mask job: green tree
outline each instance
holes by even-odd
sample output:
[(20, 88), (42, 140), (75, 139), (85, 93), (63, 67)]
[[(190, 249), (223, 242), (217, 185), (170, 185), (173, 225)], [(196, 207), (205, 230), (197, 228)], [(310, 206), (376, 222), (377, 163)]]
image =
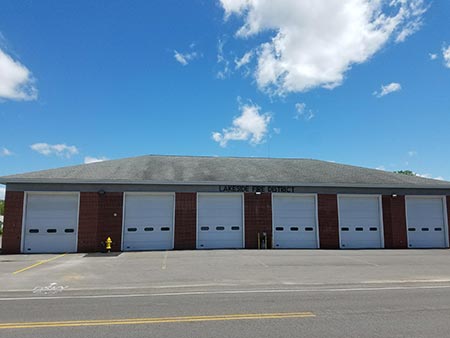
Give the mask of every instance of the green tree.
[(416, 175), (413, 171), (409, 170), (397, 170), (399, 171), (394, 171), (394, 173), (402, 174), (410, 176), (416, 176)]

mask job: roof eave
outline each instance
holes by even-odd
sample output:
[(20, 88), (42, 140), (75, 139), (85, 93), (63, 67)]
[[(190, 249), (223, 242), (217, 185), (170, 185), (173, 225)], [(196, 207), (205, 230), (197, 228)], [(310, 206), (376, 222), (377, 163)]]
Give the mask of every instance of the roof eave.
[(186, 186), (205, 185), (236, 185), (283, 186), (310, 187), (337, 188), (335, 187), (346, 188), (379, 188), (402, 189), (433, 189), (450, 190), (450, 186), (440, 185), (401, 184), (366, 184), (356, 183), (352, 184), (344, 183), (316, 183), (294, 182), (239, 182), (217, 181), (194, 181), (190, 182), (178, 181), (163, 181), (141, 180), (110, 180), (106, 179), (98, 180), (82, 180), (66, 179), (26, 178), (12, 178), (0, 177), (0, 184), (89, 184), (93, 185), (100, 184), (123, 185), (182, 185)]

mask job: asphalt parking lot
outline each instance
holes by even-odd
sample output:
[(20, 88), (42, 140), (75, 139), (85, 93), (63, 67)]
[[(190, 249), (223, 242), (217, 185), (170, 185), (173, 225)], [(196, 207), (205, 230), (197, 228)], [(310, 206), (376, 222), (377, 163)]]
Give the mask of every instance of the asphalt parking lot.
[(69, 337), (97, 336), (148, 337), (149, 332), (158, 337), (210, 337), (213, 331), (215, 336), (268, 337), (278, 336), (293, 337), (303, 336), (312, 337), (443, 337), (448, 336), (448, 319), (450, 315), (450, 250), (354, 250), (350, 251), (304, 250), (217, 250), (213, 251), (175, 251), (98, 254), (34, 255), (0, 255), (0, 336), (5, 337), (51, 336), (57, 333)]
[(204, 284), (222, 286), (288, 285), (343, 284), (420, 281), (450, 281), (450, 250), (353, 250), (349, 251), (337, 250), (266, 250), (212, 250), (210, 251), (172, 251), (78, 254), (56, 255), (10, 255), (0, 256), (0, 271), (3, 283), (0, 287), (0, 291), (27, 291), (37, 286), (57, 283), (66, 286), (68, 290), (83, 289), (96, 289), (111, 290), (117, 288), (143, 288), (200, 285)]

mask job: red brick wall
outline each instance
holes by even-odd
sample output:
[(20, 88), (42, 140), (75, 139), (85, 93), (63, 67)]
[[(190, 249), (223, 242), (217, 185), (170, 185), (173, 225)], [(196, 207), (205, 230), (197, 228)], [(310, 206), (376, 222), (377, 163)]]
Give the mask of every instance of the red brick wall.
[(244, 196), (245, 243), (245, 248), (250, 249), (254, 249), (258, 247), (257, 236), (258, 233), (266, 232), (268, 239), (268, 247), (272, 248), (272, 212), (271, 193), (262, 193), (258, 195), (254, 193), (245, 193)]
[[(113, 251), (120, 251), (122, 232), (123, 192), (110, 192), (100, 195), (96, 192), (83, 192), (80, 196), (80, 208), (78, 238), (78, 252), (85, 252), (99, 251), (103, 248), (100, 243), (110, 236), (113, 240)], [(257, 248), (257, 233), (266, 232), (269, 237), (268, 242), (270, 246), (272, 242), (272, 216), (271, 193), (263, 193), (259, 195), (251, 193), (244, 193), (245, 247), (250, 249)], [(196, 210), (197, 206), (196, 193), (175, 193), (175, 249), (196, 249)], [(385, 248), (407, 248), (405, 201), (404, 195), (393, 198), (389, 195), (382, 195)], [(20, 253), (24, 196), (24, 192), (7, 191), (5, 201), (5, 214), (2, 252), (6, 254)], [(318, 209), (320, 248), (327, 249), (339, 249), (338, 211), (337, 204), (337, 196), (333, 194), (318, 194)], [(447, 196), (448, 221), (450, 225), (450, 196)]]
[(24, 192), (6, 191), (5, 200), (5, 208), (3, 232), (2, 243), (2, 254), (15, 254), (20, 253), (21, 249), (22, 222), (23, 214)]
[(96, 192), (81, 192), (80, 195), (79, 218), (78, 235), (78, 252), (94, 252), (99, 250), (99, 245), (97, 237), (97, 233), (99, 221), (99, 194)]
[(337, 195), (333, 194), (318, 194), (318, 210), (319, 232), (319, 240), (321, 249), (339, 249), (339, 233), (338, 214)]
[(407, 234), (406, 223), (405, 200), (405, 196), (398, 196), (394, 198), (390, 195), (383, 195), (382, 198), (383, 218), (384, 228), (384, 240), (385, 248), (390, 249), (403, 249), (407, 248)]
[[(449, 229), (450, 227), (450, 196), (448, 196), (446, 197), (447, 205), (447, 212), (448, 224), (447, 222)], [(449, 239), (449, 243), (450, 241), (450, 231), (448, 231)]]
[(112, 247), (112, 251), (121, 251), (122, 225), (123, 203), (123, 192), (107, 192), (98, 196), (98, 224), (97, 235), (98, 251), (104, 247), (99, 244), (105, 241), (107, 237), (111, 237), (113, 242)]
[(175, 193), (175, 225), (174, 232), (175, 230), (174, 249), (196, 249), (196, 231), (197, 197), (197, 193)]

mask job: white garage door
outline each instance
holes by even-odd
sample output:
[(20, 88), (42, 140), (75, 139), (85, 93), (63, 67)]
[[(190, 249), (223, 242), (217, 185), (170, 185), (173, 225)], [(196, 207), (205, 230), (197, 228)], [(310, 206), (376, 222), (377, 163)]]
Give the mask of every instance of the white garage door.
[(197, 245), (198, 249), (229, 248), (243, 248), (243, 205), (242, 195), (206, 194), (198, 194), (198, 217), (197, 232), (198, 236)]
[(126, 193), (125, 198), (124, 218), (123, 251), (129, 251), (152, 250), (164, 250), (173, 249), (174, 217), (174, 198), (173, 194), (162, 195), (158, 194), (134, 194)]
[(339, 196), (339, 210), (340, 242), (341, 248), (383, 248), (383, 235), (380, 208), (380, 201), (378, 196)]
[(27, 193), (24, 233), (23, 250), (24, 253), (52, 253), (77, 252), (78, 207), (79, 193), (62, 194), (58, 193), (50, 194)]
[(439, 197), (434, 198), (428, 197), (407, 197), (406, 199), (408, 234), (408, 244), (410, 248), (442, 248), (447, 247), (447, 225), (445, 221), (445, 211), (443, 198)]
[(316, 211), (316, 204), (314, 196), (273, 195), (273, 203), (272, 207), (273, 213), (273, 232), (274, 248), (318, 248), (317, 234)]

